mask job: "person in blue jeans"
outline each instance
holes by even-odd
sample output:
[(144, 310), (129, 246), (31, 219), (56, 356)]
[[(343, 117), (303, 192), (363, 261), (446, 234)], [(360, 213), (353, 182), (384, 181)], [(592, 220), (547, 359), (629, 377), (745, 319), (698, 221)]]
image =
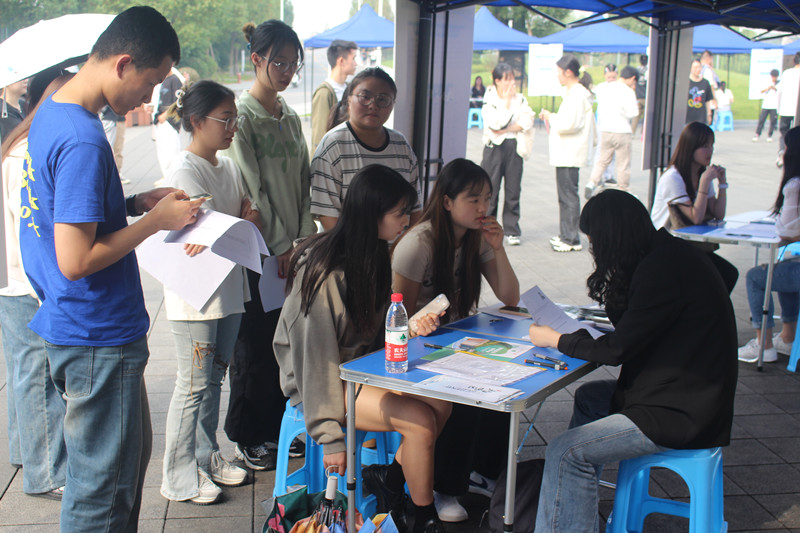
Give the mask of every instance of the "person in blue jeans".
[[(149, 325), (134, 248), (146, 238), (163, 229), (180, 229), (193, 222), (202, 200), (189, 201), (184, 191), (157, 189), (125, 198), (113, 154), (97, 114), (105, 104), (121, 115), (150, 100), (153, 87), (163, 80), (180, 54), (178, 37), (166, 18), (150, 7), (133, 7), (119, 14), (97, 40), (88, 60), (75, 77), (41, 104), (31, 126), (21, 194), (20, 241), (25, 271), (42, 304), (28, 326), (44, 340), (51, 376), (59, 393), (67, 400), (63, 434), (67, 451), (67, 474), (60, 516), (61, 532), (137, 531), (145, 470), (150, 457), (152, 434), (143, 373), (149, 356), (146, 337)], [(137, 215), (149, 211), (143, 218), (128, 226), (126, 214)]]
[[(766, 328), (763, 362), (777, 362), (777, 353), (790, 355), (795, 336), (800, 305), (800, 262), (798, 256), (793, 256), (775, 265), (771, 290), (778, 292), (781, 309), (781, 331), (773, 336), (774, 321), (773, 317), (774, 305), (772, 297), (770, 297)], [(785, 241), (792, 242), (800, 240), (800, 126), (789, 130), (785, 136), (786, 150), (784, 154), (784, 171), (774, 209), (777, 216), (776, 225), (777, 234)], [(767, 271), (766, 264), (749, 269), (746, 277), (748, 302), (756, 336), (739, 349), (739, 360), (748, 363), (757, 362), (761, 342), (762, 312), (766, 286)]]
[(51, 379), (43, 340), (26, 326), (39, 308), (39, 301), (24, 272), (19, 244), (20, 208), (19, 198), (24, 175), (23, 167), (27, 151), (30, 126), (42, 95), (47, 96), (65, 84), (73, 75), (61, 75), (60, 69), (47, 69), (35, 77), (32, 85), (43, 86), (44, 92), (39, 91), (38, 96), (31, 100), (31, 110), (22, 122), (3, 139), (2, 148), (3, 200), (5, 227), (6, 264), (8, 275), (8, 285), (0, 291), (0, 323), (7, 378), (9, 459), (13, 466), (22, 466), (23, 490), (26, 494), (61, 499), (66, 476), (66, 452), (63, 435), (65, 404)]
[(585, 383), (575, 394), (574, 416), (568, 430), (551, 441), (547, 448), (535, 533), (578, 533), (598, 531), (598, 481), (603, 465), (668, 449), (701, 449), (728, 445), (730, 438), (738, 365), (735, 355), (737, 339), (734, 313), (725, 283), (707, 254), (663, 230), (654, 229), (646, 209), (637, 198), (623, 191), (607, 190), (587, 201), (580, 218), (580, 229), (588, 236), (596, 268), (587, 281), (590, 297), (604, 306), (616, 330), (595, 339), (584, 329), (563, 335), (546, 326), (531, 325), (530, 341), (537, 346), (555, 348), (572, 357), (621, 367), (618, 380)]

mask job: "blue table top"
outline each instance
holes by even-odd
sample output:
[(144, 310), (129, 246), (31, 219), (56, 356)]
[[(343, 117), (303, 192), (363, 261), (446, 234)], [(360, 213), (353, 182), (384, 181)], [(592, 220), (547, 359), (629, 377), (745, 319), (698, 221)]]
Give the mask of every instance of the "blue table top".
[[(540, 348), (520, 339), (527, 334), (531, 320), (516, 321), (508, 319), (499, 319), (490, 315), (478, 314), (441, 328), (428, 337), (415, 337), (409, 341), (409, 371), (401, 374), (390, 374), (385, 371), (385, 355), (382, 349), (346, 363), (340, 365), (340, 377), (344, 380), (461, 403), (507, 412), (520, 411), (542, 400), (597, 368), (597, 364), (569, 357), (552, 348)], [(557, 371), (549, 368), (530, 377), (505, 386), (521, 390), (523, 394), (496, 404), (491, 404), (420, 388), (416, 384), (435, 375), (417, 367), (428, 362), (420, 358), (437, 350), (423, 346), (425, 342), (446, 346), (467, 336), (499, 340), (511, 338), (517, 343), (531, 346), (532, 350), (510, 361), (514, 363), (525, 364), (523, 359), (532, 358), (532, 352), (546, 355), (565, 361), (570, 369)]]

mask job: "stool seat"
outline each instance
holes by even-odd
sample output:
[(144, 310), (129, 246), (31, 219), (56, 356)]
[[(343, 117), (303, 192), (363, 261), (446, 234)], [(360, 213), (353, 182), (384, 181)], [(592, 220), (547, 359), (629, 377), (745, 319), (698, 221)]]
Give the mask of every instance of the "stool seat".
[(714, 122), (714, 129), (717, 131), (734, 131), (733, 116), (733, 112), (726, 110), (724, 111), (717, 111)]
[[(697, 450), (672, 450), (620, 461), (613, 512), (609, 517), (606, 531), (610, 533), (641, 533), (646, 516), (654, 512), (689, 518), (689, 533), (727, 533), (727, 524), (723, 517), (723, 481), (721, 448)], [(653, 497), (649, 493), (649, 474), (652, 467), (662, 467), (674, 471), (684, 479), (690, 491), (690, 502), (686, 503)]]
[[(301, 405), (292, 406), (287, 402), (281, 424), (277, 455), (273, 496), (279, 496), (287, 493), (290, 486), (297, 485), (306, 485), (309, 493), (325, 491), (326, 479), (323, 458), (323, 447), (317, 443), (307, 434)], [(361, 464), (389, 463), (399, 445), (399, 434), (396, 438), (394, 433), (356, 431), (356, 447), (363, 453), (357, 453), (355, 469), (356, 476), (356, 508), (366, 517), (375, 515), (376, 502), (374, 495), (362, 496)], [(293, 472), (289, 473), (289, 448), (293, 439), (306, 432), (305, 464)], [(363, 448), (363, 442), (373, 438), (377, 441), (375, 450)], [(338, 491), (347, 494), (346, 480), (345, 476), (340, 476)]]
[(480, 108), (468, 108), (468, 129), (473, 127), (477, 127), (481, 129), (484, 127), (483, 122), (482, 114)]
[(800, 335), (796, 335), (793, 343), (791, 352), (789, 362), (787, 366), (787, 370), (795, 373), (800, 359)]

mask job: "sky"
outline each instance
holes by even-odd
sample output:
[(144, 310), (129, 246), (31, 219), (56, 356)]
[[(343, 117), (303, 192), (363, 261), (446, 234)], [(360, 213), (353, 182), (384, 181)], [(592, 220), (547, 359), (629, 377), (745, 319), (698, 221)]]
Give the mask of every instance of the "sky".
[(351, 0), (292, 0), (294, 11), (293, 29), (297, 32), (300, 39), (304, 40), (318, 33), (342, 23), (348, 19), (351, 4)]

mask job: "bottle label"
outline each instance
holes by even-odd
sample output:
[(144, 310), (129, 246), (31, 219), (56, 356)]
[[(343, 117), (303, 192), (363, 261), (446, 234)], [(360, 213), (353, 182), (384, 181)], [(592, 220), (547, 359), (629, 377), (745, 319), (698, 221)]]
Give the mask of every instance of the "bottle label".
[(403, 362), (408, 360), (408, 331), (396, 331), (386, 330), (385, 335), (385, 355), (386, 361), (393, 362)]

